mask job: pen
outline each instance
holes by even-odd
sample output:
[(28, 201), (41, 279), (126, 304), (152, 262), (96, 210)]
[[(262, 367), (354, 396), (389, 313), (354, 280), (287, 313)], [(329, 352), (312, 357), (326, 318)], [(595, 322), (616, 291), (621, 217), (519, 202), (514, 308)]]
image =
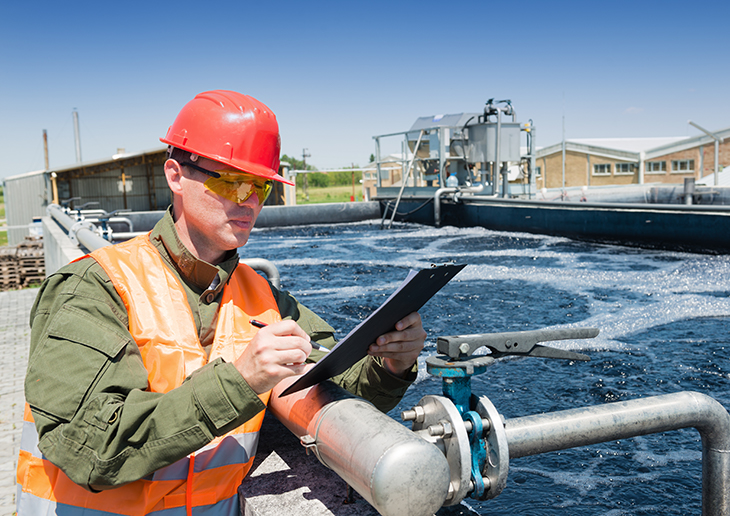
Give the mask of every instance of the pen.
[[(263, 328), (267, 326), (267, 324), (263, 322), (254, 319), (250, 319), (250, 324), (258, 328)], [(315, 342), (310, 342), (311, 347), (314, 349), (327, 351), (328, 352), (330, 350), (320, 345)]]

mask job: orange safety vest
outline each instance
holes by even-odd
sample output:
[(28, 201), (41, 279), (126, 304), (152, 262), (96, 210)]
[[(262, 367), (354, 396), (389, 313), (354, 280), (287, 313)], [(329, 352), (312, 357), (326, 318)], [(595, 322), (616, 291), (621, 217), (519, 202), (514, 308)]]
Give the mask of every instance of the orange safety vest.
[[(248, 322), (253, 318), (270, 324), (281, 320), (276, 302), (267, 282), (248, 266), (238, 264), (223, 292), (214, 341), (209, 359), (200, 344), (196, 328), (183, 286), (165, 264), (146, 234), (124, 243), (99, 249), (91, 254), (107, 273), (126, 306), (129, 316), (129, 331), (139, 346), (148, 375), (148, 391), (166, 392), (177, 387), (194, 371), (217, 357), (233, 363), (258, 330)], [(139, 516), (161, 511), (160, 516), (182, 516), (205, 512), (205, 515), (239, 515), (238, 488), (252, 464), (264, 415), (264, 410), (240, 427), (214, 440), (193, 454), (132, 483), (98, 493), (92, 493), (71, 481), (66, 474), (43, 457), (38, 447), (38, 437), (30, 410), (26, 403), (17, 475), (18, 489), (17, 507), (19, 516), (52, 515), (106, 516), (113, 515)], [(259, 396), (264, 403), (268, 403), (270, 391)]]

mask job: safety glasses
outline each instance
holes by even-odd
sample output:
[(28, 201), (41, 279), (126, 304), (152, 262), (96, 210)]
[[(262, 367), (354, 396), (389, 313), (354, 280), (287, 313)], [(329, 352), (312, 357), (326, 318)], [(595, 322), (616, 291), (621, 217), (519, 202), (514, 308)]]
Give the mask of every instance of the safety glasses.
[(204, 186), (210, 191), (235, 203), (240, 204), (246, 201), (251, 195), (255, 193), (258, 199), (259, 205), (263, 205), (271, 192), (273, 185), (273, 181), (264, 179), (253, 175), (231, 170), (211, 171), (187, 161), (180, 164), (192, 168), (211, 177), (204, 182)]

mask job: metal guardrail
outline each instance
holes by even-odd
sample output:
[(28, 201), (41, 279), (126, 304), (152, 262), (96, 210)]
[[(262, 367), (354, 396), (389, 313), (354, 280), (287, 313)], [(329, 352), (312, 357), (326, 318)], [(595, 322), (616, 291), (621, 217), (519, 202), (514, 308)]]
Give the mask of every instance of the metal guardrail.
[(695, 428), (700, 432), (702, 443), (702, 514), (706, 516), (730, 515), (730, 416), (723, 406), (712, 398), (701, 393), (685, 391), (676, 393), (602, 405), (508, 419), (505, 424), (510, 459), (581, 446), (686, 428)]
[[(94, 224), (87, 220), (77, 221), (64, 212), (63, 208), (57, 205), (52, 204), (47, 207), (47, 212), (51, 218), (59, 224), (67, 231), (69, 239), (76, 245), (82, 245), (89, 253), (104, 246), (112, 245), (112, 243), (103, 238), (97, 233), (98, 229)], [(272, 284), (277, 289), (281, 287), (281, 280), (279, 272), (276, 266), (271, 261), (260, 258), (252, 258), (239, 260), (257, 271), (263, 272)], [(139, 233), (128, 233), (124, 236), (133, 237)], [(119, 236), (120, 232), (115, 234)]]

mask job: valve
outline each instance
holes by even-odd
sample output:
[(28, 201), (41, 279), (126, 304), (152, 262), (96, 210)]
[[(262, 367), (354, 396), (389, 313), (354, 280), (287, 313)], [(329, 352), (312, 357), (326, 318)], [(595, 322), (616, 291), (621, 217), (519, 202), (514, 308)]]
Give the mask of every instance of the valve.
[[(82, 215), (82, 210), (90, 206), (97, 205), (99, 205), (99, 202), (93, 201), (82, 204), (82, 205), (78, 206), (73, 207), (76, 211), (76, 220), (79, 221), (83, 221), (85, 218), (83, 214)], [(81, 199), (79, 198), (73, 198), (76, 199)]]
[[(450, 469), (449, 496), (444, 505), (456, 505), (467, 496), (481, 500), (495, 498), (504, 488), (508, 474), (509, 452), (503, 418), (486, 396), (476, 397), (471, 391), (471, 377), (482, 373), (501, 356), (525, 356), (583, 361), (591, 360), (587, 355), (545, 346), (537, 343), (556, 340), (594, 338), (600, 331), (594, 328), (571, 329), (546, 329), (530, 331), (439, 337), (437, 341), (437, 351), (442, 354), (429, 357), (426, 361), (428, 373), (442, 378), (443, 396), (425, 396), (413, 409), (404, 411), (401, 416), (403, 421), (412, 421), (412, 430), (424, 439), (436, 445), (446, 456)], [(490, 352), (486, 355), (473, 355), (476, 351), (484, 347)]]
[(81, 197), (72, 197), (60, 201), (60, 205), (61, 205), (65, 214), (70, 215), (72, 210), (71, 205), (76, 201), (81, 200)]
[(112, 242), (112, 235), (113, 231), (109, 224), (110, 219), (120, 213), (132, 211), (129, 209), (119, 209), (114, 211), (110, 213), (105, 212), (103, 216), (98, 217), (98, 221), (102, 226), (96, 231), (100, 236), (108, 241)]

